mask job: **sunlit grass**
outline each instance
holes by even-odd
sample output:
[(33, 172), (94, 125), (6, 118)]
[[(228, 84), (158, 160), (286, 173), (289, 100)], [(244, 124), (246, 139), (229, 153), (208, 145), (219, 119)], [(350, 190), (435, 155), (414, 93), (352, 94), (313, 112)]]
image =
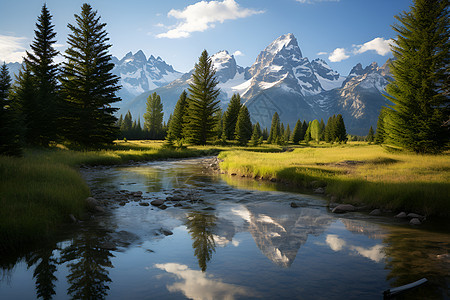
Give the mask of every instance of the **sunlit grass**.
[(450, 215), (450, 157), (448, 153), (441, 155), (418, 155), (409, 153), (389, 152), (379, 146), (358, 143), (346, 145), (339, 145), (334, 147), (324, 146), (297, 148), (292, 152), (274, 153), (257, 153), (241, 151), (232, 151), (222, 152), (218, 157), (224, 160), (221, 164), (221, 168), (231, 173), (242, 174), (267, 178), (273, 178), (305, 186), (309, 186), (313, 181), (317, 185), (327, 185), (327, 192), (333, 194), (350, 203), (359, 203), (363, 202), (370, 205), (396, 209), (402, 208), (419, 211), (428, 214)]

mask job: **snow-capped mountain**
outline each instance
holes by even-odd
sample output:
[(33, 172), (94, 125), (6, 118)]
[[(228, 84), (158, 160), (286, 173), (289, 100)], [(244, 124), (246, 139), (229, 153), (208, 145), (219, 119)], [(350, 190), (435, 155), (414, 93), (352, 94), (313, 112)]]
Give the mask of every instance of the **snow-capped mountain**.
[[(362, 64), (357, 64), (346, 77), (331, 69), (325, 61), (321, 59), (310, 60), (303, 56), (297, 41), (293, 34), (286, 34), (281, 36), (268, 45), (257, 57), (255, 62), (249, 69), (237, 65), (234, 56), (225, 51), (221, 51), (211, 56), (221, 91), (219, 98), (224, 109), (227, 105), (233, 93), (239, 93), (243, 101), (249, 110), (253, 123), (259, 122), (262, 127), (270, 128), (272, 116), (276, 111), (283, 123), (289, 123), (292, 128), (297, 120), (312, 120), (316, 118), (327, 120), (330, 115), (343, 114), (348, 133), (366, 135), (370, 126), (376, 126), (376, 121), (380, 107), (388, 102), (382, 95), (390, 73), (386, 65), (380, 68), (375, 63), (363, 68)], [(128, 103), (123, 103), (121, 113), (125, 113), (129, 109), (134, 117), (142, 116), (145, 111), (147, 96), (154, 92), (161, 96), (164, 108), (164, 119), (167, 120), (172, 112), (181, 93), (189, 87), (192, 70), (167, 85), (146, 91)]]
[[(245, 83), (249, 78), (248, 71), (242, 67), (237, 65), (235, 58), (226, 51), (224, 50), (210, 56), (216, 71), (216, 77), (219, 82), (217, 86), (221, 91), (219, 98), (220, 98), (223, 107), (225, 108), (234, 92), (242, 94), (246, 89), (246, 87), (242, 87), (242, 83)], [(173, 111), (181, 93), (185, 90), (187, 91), (193, 70), (192, 70), (187, 73), (182, 75), (179, 79), (175, 80), (169, 84), (143, 93), (137, 97), (131, 102), (123, 106), (120, 113), (126, 113), (129, 109), (134, 118), (141, 117), (145, 111), (147, 99), (150, 94), (155, 92), (160, 96), (163, 103), (164, 115), (164, 120), (167, 120)]]
[(348, 131), (353, 134), (362, 135), (366, 135), (370, 126), (375, 128), (379, 112), (382, 106), (388, 104), (388, 100), (383, 95), (386, 86), (390, 77), (389, 67), (390, 59), (381, 68), (375, 62), (363, 69), (362, 64), (357, 64), (350, 72), (342, 87), (325, 92), (313, 97), (313, 101), (321, 104), (322, 112), (324, 119), (333, 114), (342, 114)]
[(112, 58), (112, 62), (116, 65), (115, 66), (112, 72), (116, 75), (120, 77), (120, 84), (122, 87), (118, 94), (122, 99), (122, 103), (118, 104), (121, 108), (136, 97), (144, 92), (163, 86), (181, 77), (182, 73), (175, 71), (171, 65), (169, 65), (159, 57), (156, 58), (152, 55), (147, 59), (142, 50), (140, 50), (134, 54), (131, 52), (128, 53), (120, 60), (115, 57)]

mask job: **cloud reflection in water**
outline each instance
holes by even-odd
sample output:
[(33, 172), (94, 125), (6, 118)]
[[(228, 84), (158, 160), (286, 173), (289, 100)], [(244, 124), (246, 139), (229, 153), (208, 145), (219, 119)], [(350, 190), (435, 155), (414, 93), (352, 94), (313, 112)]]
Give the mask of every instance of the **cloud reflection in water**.
[(379, 244), (369, 248), (367, 248), (356, 246), (348, 245), (344, 240), (333, 234), (328, 234), (326, 237), (326, 243), (332, 250), (336, 252), (344, 250), (345, 247), (352, 251), (377, 263), (381, 262), (385, 257), (384, 249), (383, 245)]
[(225, 283), (220, 280), (213, 279), (205, 273), (199, 270), (192, 270), (186, 265), (175, 263), (167, 263), (165, 264), (155, 264), (155, 267), (174, 275), (179, 279), (184, 280), (167, 286), (168, 292), (182, 292), (187, 298), (199, 300), (225, 299), (230, 300), (234, 299), (237, 296), (244, 296), (249, 297), (253, 294), (245, 288), (237, 285)]

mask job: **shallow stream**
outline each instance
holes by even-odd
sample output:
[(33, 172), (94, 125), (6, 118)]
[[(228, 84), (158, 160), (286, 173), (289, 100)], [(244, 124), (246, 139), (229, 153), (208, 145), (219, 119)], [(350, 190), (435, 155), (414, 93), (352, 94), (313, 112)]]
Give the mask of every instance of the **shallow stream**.
[[(403, 299), (450, 299), (450, 231), (446, 225), (428, 222), (419, 227), (412, 227), (406, 221), (395, 219), (391, 216), (373, 217), (363, 213), (332, 214), (327, 207), (325, 199), (318, 196), (295, 192), (282, 185), (222, 175), (209, 171), (207, 158), (144, 163), (128, 166), (90, 168), (81, 170), (95, 197), (106, 204), (106, 211), (74, 226), (58, 241), (19, 257), (4, 257), (0, 259), (0, 299), (69, 299), (73, 298), (110, 299), (382, 299), (384, 290), (427, 277), (428, 283), (404, 295)], [(149, 204), (156, 199), (166, 200), (164, 210)], [(292, 208), (290, 202), (294, 202), (300, 207)]]

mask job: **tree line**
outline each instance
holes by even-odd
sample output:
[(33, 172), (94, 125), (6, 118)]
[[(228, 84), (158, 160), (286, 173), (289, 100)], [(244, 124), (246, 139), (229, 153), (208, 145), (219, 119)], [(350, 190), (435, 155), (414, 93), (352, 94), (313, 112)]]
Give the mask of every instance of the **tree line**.
[(96, 147), (113, 142), (118, 134), (117, 119), (114, 115), (117, 109), (111, 105), (120, 100), (115, 93), (120, 89), (119, 78), (111, 73), (114, 66), (108, 51), (111, 46), (105, 29), (106, 23), (102, 23), (97, 13), (90, 5), (85, 3), (81, 8), (81, 12), (75, 15), (75, 22), (67, 25), (70, 31), (67, 40), (68, 47), (63, 56), (65, 60), (59, 65), (54, 59), (60, 54), (55, 48), (56, 38), (52, 17), (46, 5), (43, 5), (36, 24), (35, 36), (30, 46), (31, 50), (26, 52), (23, 65), (13, 85), (5, 64), (1, 68), (0, 86), (1, 142), (1, 153), (13, 155), (20, 155), (22, 144), (47, 147), (58, 142), (85, 147)]

